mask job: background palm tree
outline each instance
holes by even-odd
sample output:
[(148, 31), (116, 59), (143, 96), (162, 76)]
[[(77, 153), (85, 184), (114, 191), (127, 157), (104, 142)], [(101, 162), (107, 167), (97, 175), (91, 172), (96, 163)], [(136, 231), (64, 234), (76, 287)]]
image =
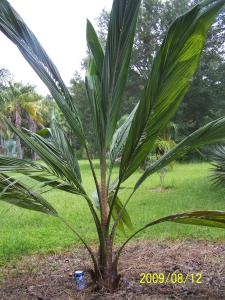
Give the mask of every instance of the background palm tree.
[[(41, 116), (40, 109), (40, 103), (41, 97), (34, 91), (34, 87), (30, 85), (24, 85), (20, 83), (16, 82), (9, 82), (7, 87), (0, 93), (1, 107), (1, 111), (15, 124), (16, 128), (21, 128), (22, 125), (27, 128), (35, 132), (44, 122)], [(16, 152), (18, 158), (23, 158), (23, 153), (21, 143), (21, 139), (17, 135), (15, 136), (16, 142)], [(7, 125), (2, 123), (1, 126), (3, 135), (9, 136), (9, 134), (6, 134), (8, 131)]]

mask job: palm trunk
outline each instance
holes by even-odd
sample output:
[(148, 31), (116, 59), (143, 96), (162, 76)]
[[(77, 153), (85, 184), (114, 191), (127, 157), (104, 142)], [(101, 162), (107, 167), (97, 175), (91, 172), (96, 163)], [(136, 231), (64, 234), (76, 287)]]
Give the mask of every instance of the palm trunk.
[[(31, 116), (28, 116), (28, 126), (30, 131), (35, 132), (37, 131), (37, 123), (33, 120)], [(36, 153), (32, 150), (31, 151), (31, 159), (35, 161), (39, 158), (38, 157)]]
[(100, 161), (100, 173), (101, 179), (100, 188), (101, 200), (100, 198), (101, 204), (101, 221), (102, 229), (105, 235), (106, 235), (107, 228), (108, 208), (108, 198), (106, 186), (106, 152), (107, 151), (103, 150)]
[[(113, 263), (113, 253), (112, 249), (113, 245), (112, 241), (108, 236), (105, 241), (105, 245), (106, 245), (104, 254), (103, 259), (100, 258), (101, 256), (99, 255), (99, 259), (98, 263), (100, 272), (96, 273), (97, 275), (95, 279), (98, 288), (104, 288), (110, 291), (117, 289), (120, 280), (120, 276), (117, 271), (117, 264)], [(101, 253), (101, 246), (99, 249), (99, 253)]]
[(120, 277), (117, 273), (117, 267), (113, 265), (113, 253), (112, 249), (113, 245), (113, 241), (111, 239), (107, 228), (107, 224), (109, 212), (108, 197), (106, 182), (106, 153), (105, 149), (102, 153), (100, 161), (100, 170), (101, 180), (100, 184), (101, 206), (100, 204), (101, 210), (101, 224), (102, 230), (104, 237), (104, 249), (100, 244), (99, 251), (99, 257), (98, 262), (99, 266), (100, 274), (98, 274), (96, 279), (98, 287), (101, 288), (103, 287), (111, 291), (117, 288), (119, 281)]
[[(15, 127), (18, 129), (20, 129), (21, 125), (21, 119), (20, 112), (20, 108), (18, 103), (16, 103), (15, 120)], [(16, 135), (16, 144), (17, 154), (17, 158), (20, 158), (21, 159), (23, 155), (22, 154), (22, 149), (21, 142), (20, 138)]]

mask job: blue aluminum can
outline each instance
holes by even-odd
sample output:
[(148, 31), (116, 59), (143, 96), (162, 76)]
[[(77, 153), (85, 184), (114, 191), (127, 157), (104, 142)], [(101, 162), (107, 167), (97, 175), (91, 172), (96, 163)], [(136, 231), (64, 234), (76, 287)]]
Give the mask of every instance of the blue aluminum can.
[(76, 284), (77, 289), (79, 290), (83, 290), (85, 287), (85, 283), (84, 272), (82, 271), (77, 271), (75, 272), (74, 273), (74, 277)]

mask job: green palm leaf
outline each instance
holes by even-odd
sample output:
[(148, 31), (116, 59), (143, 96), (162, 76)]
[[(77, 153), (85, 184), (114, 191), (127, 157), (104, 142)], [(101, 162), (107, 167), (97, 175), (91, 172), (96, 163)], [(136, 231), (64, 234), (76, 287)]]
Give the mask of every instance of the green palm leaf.
[(72, 98), (61, 77), (57, 69), (39, 42), (31, 30), (27, 26), (22, 19), (6, 0), (0, 0), (0, 30), (17, 46), (24, 57), (48, 88), (64, 115), (71, 128), (76, 134), (80, 142), (84, 145), (86, 144), (85, 137), (79, 115), (73, 103)]
[(9, 177), (6, 175), (0, 173), (0, 200), (14, 205), (20, 207), (30, 210), (41, 212), (55, 217), (59, 217), (61, 221), (73, 231), (76, 236), (80, 239), (87, 249), (90, 255), (95, 266), (97, 266), (97, 263), (93, 253), (90, 248), (76, 230), (73, 229), (64, 219), (60, 217), (55, 209), (42, 197), (33, 191), (28, 187), (14, 179)]
[(96, 72), (98, 75), (101, 79), (104, 56), (103, 50), (100, 42), (93, 26), (89, 20), (87, 20), (86, 33), (86, 38), (89, 49), (94, 59), (96, 66), (97, 72)]
[(86, 38), (90, 53), (89, 57), (88, 66), (86, 73), (85, 81), (87, 94), (91, 110), (93, 122), (97, 138), (99, 148), (100, 152), (104, 146), (105, 136), (105, 127), (104, 112), (102, 108), (103, 107), (102, 102), (102, 93), (101, 89), (103, 60), (104, 60), (104, 54), (100, 43), (97, 35), (92, 25), (88, 19), (86, 30)]
[[(133, 225), (130, 217), (126, 209), (124, 208), (123, 210), (123, 205), (121, 201), (117, 195), (115, 202), (112, 212), (112, 216), (114, 220), (117, 220), (120, 212), (122, 210), (121, 218), (119, 220), (117, 225), (119, 230), (125, 233), (125, 225), (128, 229), (133, 230)], [(114, 196), (114, 195), (113, 191), (109, 196), (109, 202), (111, 202)]]
[(77, 189), (73, 185), (66, 183), (68, 182), (63, 181), (56, 177), (54, 173), (48, 168), (39, 163), (28, 160), (1, 156), (0, 159), (0, 173), (20, 173), (29, 177), (37, 181), (41, 182), (43, 187), (48, 185), (49, 186), (68, 192), (75, 194), (80, 194)]
[(34, 151), (39, 155), (49, 168), (53, 174), (61, 180), (50, 180), (44, 176), (33, 176), (33, 178), (39, 181), (44, 182), (44, 184), (64, 190), (71, 193), (82, 195), (86, 200), (93, 216), (100, 237), (101, 236), (99, 220), (97, 215), (90, 200), (76, 175), (70, 167), (69, 163), (65, 159), (58, 149), (51, 143), (47, 141), (47, 140), (36, 134), (28, 131), (31, 136), (19, 130), (11, 123), (5, 118), (4, 120), (11, 129)]
[(0, 176), (0, 200), (1, 200), (14, 205), (31, 210), (37, 211), (50, 215), (57, 217), (59, 215), (58, 214), (54, 208), (42, 197), (36, 193), (31, 190), (30, 187), (28, 187), (16, 180), (6, 175), (1, 173)]
[(110, 149), (109, 157), (110, 159), (110, 169), (112, 168), (116, 160), (117, 159), (121, 157), (123, 152), (124, 146), (126, 142), (130, 128), (133, 118), (137, 109), (137, 106), (136, 106), (131, 113), (127, 118), (123, 124), (117, 129), (113, 136), (112, 143)]
[(192, 149), (200, 147), (204, 145), (213, 144), (220, 142), (225, 140), (224, 131), (225, 133), (225, 118), (221, 118), (211, 122), (196, 131), (187, 137), (173, 148), (169, 151), (153, 164), (144, 171), (143, 175), (139, 179), (136, 184), (134, 189), (136, 190), (143, 182), (146, 178), (152, 174), (170, 163), (174, 160), (183, 155)]
[(110, 19), (104, 59), (102, 73), (102, 103), (103, 105), (102, 110), (105, 114), (106, 130), (106, 145), (110, 144), (114, 132), (117, 124), (121, 101), (122, 94), (124, 90), (127, 79), (128, 72), (132, 48), (140, 3), (140, 0), (114, 0)]
[(160, 131), (164, 129), (176, 112), (184, 96), (190, 85), (192, 77), (196, 71), (209, 27), (213, 21), (218, 11), (225, 2), (224, 0), (216, 0), (212, 1), (204, 1), (193, 8), (188, 12), (177, 19), (171, 26), (155, 59), (153, 65), (151, 72), (137, 110), (135, 114), (123, 153), (120, 170), (120, 178), (124, 180), (130, 176), (135, 171), (151, 150)]
[(224, 186), (225, 182), (225, 148), (224, 146), (220, 146), (216, 148), (211, 155), (212, 162), (212, 166), (210, 178), (214, 184)]
[(17, 172), (26, 174), (27, 173), (46, 172), (47, 170), (47, 168), (41, 164), (38, 163), (30, 160), (14, 158), (12, 157), (8, 157), (0, 156), (0, 173), (7, 172), (5, 173), (12, 172)]
[(90, 56), (86, 73), (85, 82), (87, 94), (92, 115), (93, 122), (97, 138), (99, 149), (101, 149), (104, 147), (105, 135), (105, 125), (104, 114), (102, 108), (102, 104), (101, 83), (101, 79), (99, 76), (98, 71), (95, 60), (92, 56)]
[[(79, 195), (83, 195), (78, 189), (71, 184), (69, 184), (66, 182), (56, 178), (49, 178), (48, 175), (50, 174), (36, 175), (32, 174), (28, 174), (29, 177), (37, 181), (42, 183), (41, 188), (48, 186), (52, 187), (53, 190), (53, 188), (57, 189), (70, 193)], [(48, 189), (47, 191), (49, 191)]]
[(56, 122), (55, 120), (54, 120), (51, 125), (51, 141), (56, 149), (59, 151), (61, 157), (63, 157), (64, 161), (73, 174), (75, 174), (77, 180), (78, 180), (80, 184), (82, 180), (81, 177), (80, 169), (76, 154), (76, 151), (72, 146), (68, 139), (65, 135), (63, 131)]
[(140, 232), (150, 227), (164, 222), (168, 222), (168, 221), (177, 223), (193, 225), (197, 225), (211, 227), (221, 228), (225, 229), (225, 211), (194, 211), (190, 212), (187, 212), (170, 215), (156, 220), (149, 223), (144, 226), (131, 235), (124, 243), (118, 251), (116, 255), (114, 263), (117, 263), (120, 255), (123, 249), (128, 242), (135, 236)]
[(194, 212), (190, 212), (180, 213), (168, 216), (149, 223), (145, 226), (143, 227), (147, 228), (153, 225), (164, 222), (168, 221), (185, 224), (207, 226), (219, 228), (225, 228), (225, 212), (223, 211), (192, 211)]
[(46, 164), (54, 175), (65, 181), (76, 188), (78, 194), (84, 195), (86, 194), (79, 180), (77, 173), (70, 169), (70, 163), (65, 160), (64, 154), (61, 153), (59, 149), (58, 149), (51, 143), (45, 139), (38, 135), (34, 133), (28, 131), (31, 136), (17, 129), (12, 123), (5, 119), (5, 121), (10, 128), (34, 151), (35, 151)]
[(86, 78), (86, 87), (90, 105), (92, 112), (95, 128), (98, 138), (98, 143), (101, 150), (110, 144), (117, 123), (121, 100), (127, 79), (128, 72), (131, 53), (140, 2), (139, 0), (114, 0), (109, 26), (108, 36), (106, 45), (105, 56), (104, 54), (96, 33), (91, 23), (88, 20), (86, 35), (90, 53), (89, 63)]

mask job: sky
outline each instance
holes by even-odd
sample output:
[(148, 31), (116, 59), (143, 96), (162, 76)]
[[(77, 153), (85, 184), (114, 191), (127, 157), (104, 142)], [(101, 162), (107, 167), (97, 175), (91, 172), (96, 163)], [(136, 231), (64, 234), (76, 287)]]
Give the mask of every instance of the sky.
[[(42, 45), (57, 67), (65, 83), (68, 84), (75, 71), (79, 71), (81, 62), (86, 54), (86, 19), (88, 18), (96, 28), (97, 18), (104, 7), (109, 11), (112, 5), (112, 0), (56, 0), (9, 0), (10, 4), (14, 7), (34, 33)], [(47, 89), (20, 53), (16, 46), (11, 42), (0, 32), (0, 68), (7, 68), (14, 76), (14, 81), (21, 81), (24, 83), (31, 83), (37, 87), (37, 91), (43, 95), (48, 93)]]

